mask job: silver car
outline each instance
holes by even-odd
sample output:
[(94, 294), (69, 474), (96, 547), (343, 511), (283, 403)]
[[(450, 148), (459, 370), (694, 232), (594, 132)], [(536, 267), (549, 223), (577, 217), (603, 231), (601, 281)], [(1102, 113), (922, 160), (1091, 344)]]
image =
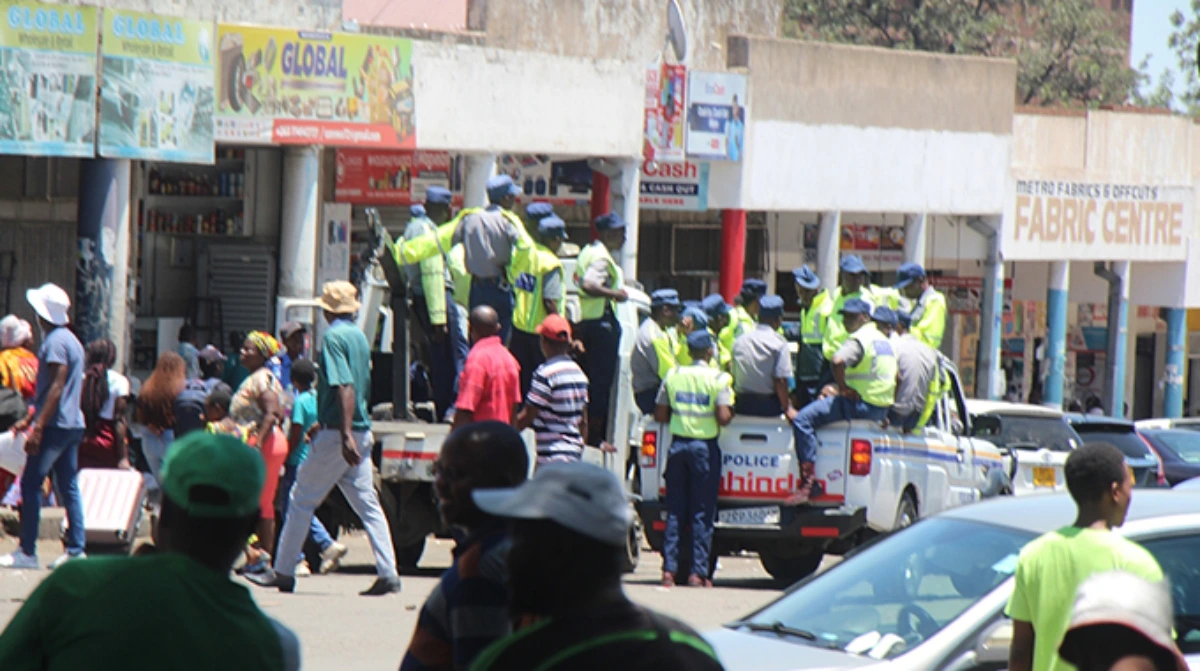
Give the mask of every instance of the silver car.
[[(1071, 523), (1077, 511), (1069, 496), (1057, 494), (1037, 497), (1005, 497), (950, 510), (865, 546), (832, 568), (795, 585), (774, 602), (719, 631), (706, 634), (728, 671), (769, 671), (790, 669), (991, 670), (1006, 669), (1012, 623), (1002, 614), (1014, 586), (1012, 577), (1021, 547), (1039, 535)], [(1138, 489), (1121, 534), (1139, 542), (1157, 558), (1173, 589), (1178, 641), (1193, 670), (1200, 667), (1200, 549), (1200, 493)]]

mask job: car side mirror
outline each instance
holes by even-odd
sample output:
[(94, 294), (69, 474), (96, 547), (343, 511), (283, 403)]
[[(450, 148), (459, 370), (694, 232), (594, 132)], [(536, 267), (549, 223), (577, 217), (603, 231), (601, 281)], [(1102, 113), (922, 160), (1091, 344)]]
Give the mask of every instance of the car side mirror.
[(975, 662), (980, 665), (988, 665), (1000, 663), (1007, 664), (1013, 637), (1013, 625), (1011, 620), (1003, 619), (994, 623), (985, 629), (977, 639), (975, 651)]
[(985, 438), (999, 436), (1001, 429), (1001, 424), (1000, 419), (992, 416), (975, 416), (972, 422), (972, 437)]

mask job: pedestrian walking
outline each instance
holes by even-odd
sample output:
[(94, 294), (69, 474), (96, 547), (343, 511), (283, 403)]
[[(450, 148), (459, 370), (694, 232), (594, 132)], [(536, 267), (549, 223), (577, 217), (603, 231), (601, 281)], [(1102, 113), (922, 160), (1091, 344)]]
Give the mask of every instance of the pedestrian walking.
[(678, 324), (681, 304), (677, 290), (672, 289), (660, 289), (652, 292), (650, 317), (642, 322), (637, 333), (631, 358), (632, 383), (638, 408), (645, 414), (654, 412), (655, 400), (662, 381), (670, 371), (678, 365), (674, 355), (674, 347), (669, 330)]
[(318, 361), (318, 419), (321, 429), (315, 433), (309, 455), (302, 468), (298, 469), (273, 571), (247, 577), (257, 584), (289, 593), (295, 589), (295, 567), (314, 512), (334, 486), (338, 486), (363, 523), (375, 555), (377, 579), (362, 595), (375, 596), (400, 591), (400, 583), (390, 531), (374, 487), (371, 456), (373, 440), (367, 403), (370, 391), (370, 345), (365, 336), (353, 323), (353, 317), (360, 307), (355, 286), (343, 280), (325, 283), (319, 303), (330, 326), (324, 333)]
[(261, 516), (256, 542), (251, 544), (245, 573), (260, 573), (268, 571), (275, 544), (276, 532), (274, 503), (281, 472), (288, 453), (287, 440), (281, 428), (284, 420), (283, 400), (285, 393), (281, 384), (268, 367), (266, 363), (280, 351), (280, 346), (273, 336), (263, 331), (254, 331), (247, 336), (242, 348), (240, 362), (250, 373), (234, 393), (228, 416), (247, 437), (248, 444), (260, 452), (266, 465), (266, 477), (260, 501)]
[(459, 381), (459, 394), (456, 401), (453, 428), (457, 429), (473, 422), (486, 421), (498, 421), (510, 425), (517, 406), (521, 401), (519, 375), (519, 364), (502, 342), (498, 315), (490, 306), (482, 305), (472, 309), (469, 319), (472, 346)]
[(300, 645), (294, 633), (261, 611), (245, 588), (230, 581), (230, 569), (247, 536), (254, 530), (259, 515), (258, 502), (264, 479), (264, 464), (256, 452), (233, 438), (197, 433), (175, 444), (164, 465), (163, 498), (158, 544), (153, 553), (135, 557), (104, 557), (62, 566), (39, 584), (0, 636), (0, 667), (8, 671), (43, 669), (276, 669), (292, 671), (300, 668)]
[(1174, 641), (1174, 610), (1170, 591), (1165, 582), (1151, 582), (1131, 573), (1120, 571), (1111, 571), (1091, 576), (1081, 584), (1076, 595), (1069, 628), (1059, 649), (1061, 658), (1081, 670), (1128, 671), (1188, 671), (1189, 666)]
[(1158, 563), (1147, 550), (1111, 531), (1123, 524), (1132, 496), (1133, 479), (1121, 450), (1107, 443), (1091, 443), (1075, 449), (1066, 460), (1065, 473), (1067, 487), (1077, 507), (1077, 517), (1071, 525), (1048, 533), (1029, 543), (1021, 550), (1016, 567), (1014, 589), (1006, 610), (1014, 625), (1008, 668), (1013, 671), (1058, 671), (1072, 668), (1057, 652), (1071, 623), (1072, 607), (1078, 589), (1089, 576), (1114, 570), (1126, 571), (1152, 582), (1162, 582), (1163, 575)]
[(598, 238), (579, 252), (573, 280), (579, 288), (580, 318), (578, 336), (584, 350), (582, 367), (590, 382), (589, 435), (584, 437), (589, 445), (598, 445), (607, 439), (609, 408), (617, 372), (621, 330), (616, 314), (617, 304), (626, 302), (628, 298), (622, 270), (611, 254), (621, 250), (626, 241), (626, 223), (615, 213), (598, 216), (593, 222)]
[(665, 472), (667, 517), (663, 540), (663, 586), (674, 586), (680, 553), (679, 540), (684, 526), (691, 526), (692, 564), (688, 585), (712, 587), (709, 565), (721, 470), (721, 456), (717, 441), (720, 428), (729, 424), (733, 416), (732, 382), (729, 375), (711, 367), (709, 361), (713, 354), (714, 342), (708, 331), (697, 331), (689, 335), (688, 344), (693, 363), (673, 370), (662, 383), (656, 401), (655, 420), (661, 424), (669, 424), (672, 439)]
[(471, 671), (500, 671), (512, 669), (538, 669), (546, 671), (713, 671), (723, 668), (711, 646), (692, 627), (632, 603), (622, 589), (623, 562), (632, 514), (622, 482), (606, 470), (588, 463), (559, 463), (546, 465), (529, 481), (514, 489), (478, 489), (471, 494), (479, 508), (488, 514), (511, 519), (512, 546), (507, 558), (512, 612), (527, 625), (492, 645), (475, 660)]
[(128, 451), (127, 436), (126, 411), (130, 387), (128, 378), (111, 368), (115, 361), (116, 351), (114, 343), (108, 339), (100, 339), (89, 344), (85, 352), (86, 369), (81, 395), (81, 406), (85, 419), (85, 432), (79, 448), (78, 468), (131, 468)]
[(485, 648), (511, 632), (510, 597), (505, 561), (511, 545), (506, 520), (480, 510), (472, 497), (473, 492), (487, 489), (515, 487), (526, 481), (529, 463), (525, 443), (513, 428), (497, 421), (474, 423), (456, 430), (447, 438), (434, 465), (434, 487), (439, 500), (439, 512), (446, 527), (461, 531), (464, 535), (454, 548), (452, 566), (445, 571), (422, 607), (410, 644), (400, 666), (400, 671), (426, 671), (466, 669)]
[(534, 243), (513, 255), (512, 274), (514, 281), (514, 328), (509, 347), (520, 365), (521, 373), (520, 379), (522, 396), (528, 394), (533, 373), (545, 360), (542, 351), (538, 328), (548, 315), (562, 315), (565, 309), (565, 293), (562, 263), (557, 254), (567, 236), (565, 222), (554, 214), (549, 205), (544, 203), (533, 203), (527, 208), (535, 234)]
[[(279, 513), (280, 524), (286, 524), (289, 502), (299, 468), (307, 459), (311, 450), (308, 432), (315, 426), (319, 426), (317, 397), (315, 388), (316, 376), (315, 366), (309, 359), (299, 359), (292, 365), (291, 376), (295, 391), (288, 442), (289, 450), (280, 481), (277, 509)], [(319, 518), (314, 514), (311, 519), (308, 537), (320, 550), (321, 563), (317, 568), (322, 575), (336, 570), (349, 550), (346, 546), (334, 540)], [(303, 577), (311, 574), (301, 552), (296, 569), (296, 577)]]
[(514, 299), (509, 270), (514, 251), (521, 247), (532, 244), (519, 217), (512, 212), (516, 198), (521, 192), (508, 175), (498, 175), (489, 179), (486, 185), (489, 202), (488, 208), (471, 212), (462, 218), (452, 238), (452, 244), (463, 243), (466, 269), (471, 274), (470, 297), (470, 309), (486, 304), (496, 311), (500, 326), (499, 335), (504, 344), (508, 342), (512, 327)]
[(177, 352), (185, 362), (187, 379), (196, 379), (200, 376), (198, 354), (199, 350), (195, 343), (196, 335), (194, 326), (189, 323), (184, 323), (178, 331), (178, 343)]
[[(411, 296), (414, 316), (425, 338), (429, 353), (429, 371), (436, 416), (439, 421), (445, 420), (453, 407), (455, 385), (466, 359), (469, 348), (459, 321), (460, 317), (454, 298), (456, 288), (446, 249), (422, 261), (404, 266), (407, 272), (407, 286)], [(414, 211), (404, 233), (405, 240), (411, 240), (421, 236), (431, 236), (437, 240), (437, 228), (451, 219), (452, 193), (444, 187), (434, 186), (427, 189), (424, 206), (414, 206), (421, 212)]]
[(82, 345), (68, 327), (70, 299), (64, 290), (51, 283), (26, 292), (27, 300), (36, 314), (44, 336), (38, 355), (39, 365), (33, 406), (36, 413), (18, 422), (12, 429), (18, 433), (28, 430), (25, 445), (27, 460), (21, 478), (21, 527), (19, 548), (11, 554), (0, 557), (0, 568), (30, 569), (38, 567), (36, 543), (40, 524), (42, 483), (51, 471), (67, 514), (68, 524), (65, 541), (65, 552), (49, 565), (54, 569), (71, 560), (84, 557), (85, 534), (82, 502), (77, 478), (79, 445), (84, 435), (85, 421), (80, 405), (84, 374), (84, 351)]
[(562, 315), (548, 315), (538, 328), (541, 346), (545, 361), (533, 374), (525, 405), (514, 423), (518, 431), (533, 427), (536, 437), (537, 465), (563, 461), (578, 461), (582, 459), (587, 429), (587, 413), (589, 386), (587, 377), (571, 357), (572, 339), (570, 324)]
[(136, 398), (135, 431), (140, 440), (143, 456), (156, 482), (162, 484), (162, 466), (168, 447), (175, 439), (174, 430), (175, 426), (174, 403), (186, 385), (186, 367), (183, 359), (172, 350), (161, 354), (153, 371), (139, 391)]
[(753, 328), (735, 340), (732, 352), (732, 362), (736, 412), (747, 416), (774, 417), (785, 415), (789, 421), (795, 417), (797, 411), (791, 406), (789, 384), (793, 375), (792, 358), (786, 339), (778, 333), (783, 317), (783, 300), (777, 295), (767, 295), (760, 299), (758, 321)]

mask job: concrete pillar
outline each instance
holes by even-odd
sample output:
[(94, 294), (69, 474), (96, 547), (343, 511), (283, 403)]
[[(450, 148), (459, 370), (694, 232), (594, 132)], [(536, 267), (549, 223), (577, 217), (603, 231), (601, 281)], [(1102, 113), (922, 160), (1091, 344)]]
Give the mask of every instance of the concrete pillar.
[(117, 354), (114, 369), (122, 370), (128, 358), (128, 350), (135, 312), (128, 300), (130, 235), (130, 197), (131, 161), (124, 159), (85, 159), (80, 161), (77, 238), (79, 257), (75, 284), (74, 323), (78, 336), (85, 346), (94, 339), (107, 338), (115, 343)]
[(1052, 261), (1048, 271), (1046, 360), (1048, 370), (1043, 389), (1043, 404), (1052, 407), (1061, 408), (1064, 400), (1066, 353), (1066, 342), (1068, 319), (1068, 294), (1070, 279), (1070, 266), (1068, 261)]
[[(999, 217), (988, 220), (970, 219), (967, 224), (987, 240), (987, 248), (983, 276), (983, 294), (978, 349), (979, 353), (976, 396), (994, 400), (1002, 398), (1005, 392), (1001, 356), (1001, 341), (1004, 295), (1004, 267), (1000, 252)], [(917, 263), (922, 262), (909, 256), (908, 244), (911, 239), (906, 232), (906, 261)], [(919, 228), (924, 228), (923, 220)]]
[(466, 158), (466, 168), (464, 178), (464, 207), (485, 207), (488, 203), (486, 184), (487, 180), (496, 174), (497, 157), (493, 154), (468, 154)]
[(820, 215), (818, 234), (817, 263), (816, 271), (823, 287), (831, 291), (838, 286), (838, 272), (840, 249), (840, 233), (841, 219), (840, 212), (825, 212)]
[(1109, 284), (1107, 307), (1108, 311), (1106, 360), (1102, 398), (1103, 407), (1107, 415), (1114, 417), (1124, 417), (1126, 375), (1126, 358), (1128, 347), (1127, 321), (1129, 290), (1129, 261), (1113, 261), (1110, 268), (1105, 262), (1096, 262), (1096, 274), (1105, 279)]
[(592, 171), (592, 179), (591, 196), (590, 205), (590, 241), (598, 239), (598, 234), (593, 223), (597, 217), (611, 212), (610, 193), (610, 180), (608, 176), (598, 171)]
[(278, 298), (311, 298), (316, 290), (320, 208), (319, 197), (320, 148), (311, 146), (285, 147), (283, 156), (282, 195)]
[(1169, 308), (1164, 310), (1167, 324), (1166, 349), (1166, 363), (1164, 377), (1164, 393), (1163, 416), (1169, 418), (1179, 418), (1184, 416), (1183, 399), (1184, 369), (1185, 358), (1187, 354), (1187, 324), (1186, 309), (1178, 308)]
[(923, 213), (906, 215), (905, 220), (904, 261), (908, 263), (915, 263), (924, 267), (927, 243), (928, 215)]
[(722, 211), (722, 224), (719, 290), (727, 302), (733, 303), (733, 297), (739, 293), (744, 278), (746, 231), (746, 211), (739, 209), (727, 209)]
[(616, 178), (609, 181), (612, 192), (612, 210), (621, 216), (627, 226), (627, 239), (621, 254), (620, 262), (626, 280), (637, 280), (637, 266), (639, 242), (639, 229), (640, 170), (641, 158), (628, 158), (615, 161), (620, 171)]

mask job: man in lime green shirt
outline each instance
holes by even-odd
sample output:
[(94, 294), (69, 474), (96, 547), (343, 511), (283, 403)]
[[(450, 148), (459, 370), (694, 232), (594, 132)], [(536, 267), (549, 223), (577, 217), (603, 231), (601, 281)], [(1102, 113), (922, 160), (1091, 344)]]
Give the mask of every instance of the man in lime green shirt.
[(148, 556), (92, 558), (66, 563), (39, 584), (0, 637), (0, 667), (6, 671), (86, 669), (162, 669), (195, 670), (248, 668), (280, 671), (300, 668), (300, 650), (295, 634), (260, 611), (245, 587), (230, 581), (231, 567), (257, 523), (265, 469), (261, 455), (234, 437), (195, 432), (171, 445), (163, 465), (163, 497), (156, 552)]
[(1077, 589), (1090, 575), (1113, 570), (1125, 571), (1155, 582), (1163, 580), (1161, 568), (1149, 551), (1111, 531), (1124, 522), (1131, 498), (1133, 481), (1122, 452), (1108, 444), (1091, 444), (1075, 450), (1066, 460), (1065, 475), (1068, 489), (1078, 508), (1077, 518), (1072, 525), (1046, 534), (1028, 544), (1020, 553), (1016, 569), (1014, 590), (1005, 613), (1013, 620), (1014, 629), (1009, 664), (1010, 671), (1071, 671), (1075, 668), (1059, 656), (1058, 649), (1069, 626)]

